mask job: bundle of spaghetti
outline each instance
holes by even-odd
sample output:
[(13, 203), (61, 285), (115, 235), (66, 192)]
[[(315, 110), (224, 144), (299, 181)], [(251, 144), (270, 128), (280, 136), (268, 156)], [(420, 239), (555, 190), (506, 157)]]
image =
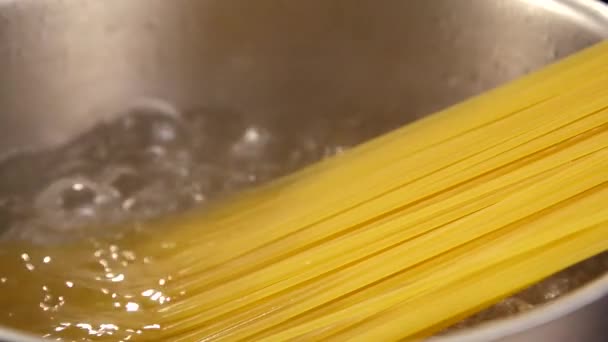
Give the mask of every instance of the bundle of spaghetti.
[[(111, 291), (137, 293), (153, 288), (160, 277), (169, 279), (162, 292), (171, 300), (159, 307), (146, 308), (138, 317), (122, 311), (100, 313), (100, 322), (113, 318), (135, 325), (147, 320), (160, 328), (154, 336), (160, 340), (186, 341), (245, 340), (414, 340), (426, 337), (564, 268), (608, 249), (608, 43), (601, 43), (563, 61), (375, 139), (346, 152), (278, 180), (192, 212), (151, 222), (152, 229), (143, 240), (140, 235), (124, 242), (135, 254), (150, 257), (152, 264), (121, 270), (127, 280), (108, 285)], [(84, 306), (95, 310), (95, 299), (83, 294), (99, 285), (83, 276), (80, 284)], [(60, 252), (66, 259), (87, 260), (80, 246), (62, 246)], [(46, 276), (67, 271), (49, 269)], [(83, 313), (64, 311), (75, 318)]]
[[(534, 74), (383, 136), (332, 160), (314, 166), (226, 204), (218, 210), (185, 218), (174, 231), (180, 250), (164, 257), (165, 262), (175, 268), (171, 291), (187, 295), (160, 310), (164, 336), (187, 340), (259, 338), (323, 338), (376, 333), (381, 337), (401, 338), (431, 333), (464, 316), (576, 262), (607, 249), (605, 204), (608, 157), (608, 46), (604, 43)], [(420, 303), (442, 301), (438, 294), (444, 292), (447, 305), (429, 305), (429, 315), (419, 314)], [(517, 274), (520, 257), (533, 268)], [(466, 305), (462, 295), (450, 296), (466, 289), (472, 301)], [(481, 281), (489, 291), (486, 295), (478, 293)], [(542, 267), (535, 266), (544, 255), (557, 255), (541, 262)], [(486, 280), (496, 274), (507, 279)]]

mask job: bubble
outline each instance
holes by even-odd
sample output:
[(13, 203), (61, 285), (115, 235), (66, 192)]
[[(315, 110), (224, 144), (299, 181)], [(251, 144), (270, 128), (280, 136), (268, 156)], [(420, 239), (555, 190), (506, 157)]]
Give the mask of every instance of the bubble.
[(149, 112), (161, 114), (168, 117), (179, 118), (182, 116), (181, 112), (175, 105), (168, 101), (163, 99), (146, 97), (133, 101), (127, 111), (136, 111)]
[(185, 143), (186, 138), (183, 126), (179, 116), (171, 115), (147, 108), (137, 108), (121, 117), (117, 123), (111, 126), (120, 143), (126, 146), (131, 146), (148, 149), (161, 149), (166, 146), (173, 146), (181, 143)]
[(80, 238), (90, 232), (86, 227), (98, 224), (102, 222), (110, 222), (109, 217), (115, 217), (116, 212), (119, 208), (117, 199), (121, 196), (115, 189), (85, 177), (77, 176), (66, 178), (61, 178), (54, 180), (32, 198), (30, 207), (22, 213), (22, 219), (13, 221), (3, 237), (9, 239), (14, 238), (32, 241), (37, 244), (52, 243)]
[(565, 278), (559, 278), (561, 279), (556, 279), (546, 284), (544, 291), (544, 300), (551, 300), (557, 298), (566, 293), (570, 290), (571, 284), (569, 279)]
[(139, 304), (132, 302), (128, 302), (125, 306), (126, 310), (130, 312), (133, 312), (139, 310)]
[(76, 177), (72, 178), (59, 179), (53, 182), (46, 188), (39, 193), (33, 205), (41, 212), (54, 212), (65, 213), (69, 211), (75, 212), (79, 215), (86, 216), (94, 215), (94, 211), (93, 207), (100, 206), (109, 202), (118, 197), (119, 193), (113, 188), (93, 181), (83, 177)]
[(339, 146), (329, 146), (325, 147), (324, 152), (324, 158), (327, 158), (343, 154), (347, 150), (350, 148), (346, 146), (342, 146), (338, 145)]
[(259, 127), (251, 126), (246, 128), (239, 139), (233, 144), (232, 149), (233, 157), (238, 159), (259, 158), (264, 154), (265, 150), (271, 139), (271, 135), (266, 129)]
[(122, 197), (127, 197), (144, 187), (146, 182), (141, 176), (133, 167), (120, 165), (109, 165), (103, 171), (101, 176), (102, 182), (111, 186), (117, 190)]
[(505, 316), (523, 312), (527, 311), (533, 308), (533, 305), (519, 298), (515, 297), (511, 297), (504, 300), (496, 304), (496, 310), (501, 311), (500, 316)]
[(123, 208), (131, 214), (130, 217), (140, 219), (146, 219), (178, 211), (180, 209), (185, 209), (192, 206), (192, 198), (184, 194), (185, 190), (183, 185), (169, 181), (161, 180), (156, 180), (154, 183), (148, 184), (143, 188), (124, 201), (122, 204)]

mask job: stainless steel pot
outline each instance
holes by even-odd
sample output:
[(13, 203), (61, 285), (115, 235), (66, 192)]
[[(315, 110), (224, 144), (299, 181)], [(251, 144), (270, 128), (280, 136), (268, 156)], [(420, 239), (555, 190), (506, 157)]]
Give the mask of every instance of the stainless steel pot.
[[(253, 115), (274, 117), (288, 115), (298, 118), (320, 115), (346, 115), (353, 110), (367, 112), (379, 119), (406, 122), (519, 76), (608, 36), (608, 8), (594, 0), (409, 0), (311, 0), (305, 1), (251, 0), (0, 0), (0, 155), (21, 148), (48, 146), (63, 142), (141, 97), (162, 98), (183, 107), (202, 105), (227, 107)], [(600, 341), (608, 313), (608, 278), (604, 278), (552, 305), (504, 322), (495, 323), (448, 338), (442, 341)], [(0, 338), (12, 339), (9, 331), (0, 331)]]

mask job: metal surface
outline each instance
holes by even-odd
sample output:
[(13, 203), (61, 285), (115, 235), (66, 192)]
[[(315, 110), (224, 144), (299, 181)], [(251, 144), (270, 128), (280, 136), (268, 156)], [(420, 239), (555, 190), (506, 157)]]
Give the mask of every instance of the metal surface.
[[(346, 115), (354, 110), (375, 115), (378, 120), (392, 120), (404, 123), (507, 81), (602, 39), (608, 35), (608, 11), (601, 3), (590, 0), (433, 0), (359, 0), (319, 0), (297, 1), (271, 0), (0, 0), (0, 155), (19, 148), (47, 146), (62, 142), (141, 97), (163, 98), (182, 107), (201, 105), (229, 108), (252, 115), (275, 117), (289, 115), (295, 120), (318, 115)], [(537, 318), (525, 316), (491, 328), (481, 335), (466, 335), (459, 340), (540, 341), (587, 341), (600, 340), (602, 325), (593, 323), (605, 318), (608, 301), (598, 301), (608, 290), (608, 284), (604, 282), (536, 313)], [(589, 302), (597, 303), (572, 316), (561, 317)], [(533, 328), (547, 321), (554, 322), (541, 328)]]

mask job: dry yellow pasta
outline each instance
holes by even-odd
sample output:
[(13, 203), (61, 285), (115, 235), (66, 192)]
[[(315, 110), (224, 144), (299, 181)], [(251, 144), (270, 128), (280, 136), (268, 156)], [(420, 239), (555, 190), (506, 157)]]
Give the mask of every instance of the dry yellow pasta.
[[(149, 257), (149, 263), (117, 265), (106, 280), (95, 276), (98, 272), (80, 245), (41, 248), (28, 258), (52, 255), (61, 260), (83, 260), (76, 269), (50, 265), (23, 288), (64, 282), (70, 276), (79, 281), (76, 295), (80, 305), (62, 311), (45, 324), (58, 329), (50, 321), (73, 321), (91, 314), (87, 322), (114, 322), (132, 332), (133, 338), (179, 341), (303, 340), (360, 341), (416, 340), (429, 336), (489, 305), (578, 262), (608, 250), (608, 43), (602, 43), (546, 68), (361, 145), (344, 154), (306, 168), (284, 178), (192, 212), (153, 221), (151, 232), (123, 239), (130, 253)], [(140, 294), (163, 305), (120, 303), (121, 311), (100, 310), (100, 291), (131, 299)], [(18, 306), (25, 296), (0, 294), (0, 304)], [(16, 256), (26, 247), (13, 245), (6, 248), (0, 259)], [(6, 265), (2, 272), (28, 272)], [(99, 334), (98, 339), (114, 339), (113, 335)], [(142, 334), (136, 327), (154, 327)], [(134, 310), (123, 310), (121, 305), (131, 304)], [(163, 291), (155, 291), (159, 280)]]

